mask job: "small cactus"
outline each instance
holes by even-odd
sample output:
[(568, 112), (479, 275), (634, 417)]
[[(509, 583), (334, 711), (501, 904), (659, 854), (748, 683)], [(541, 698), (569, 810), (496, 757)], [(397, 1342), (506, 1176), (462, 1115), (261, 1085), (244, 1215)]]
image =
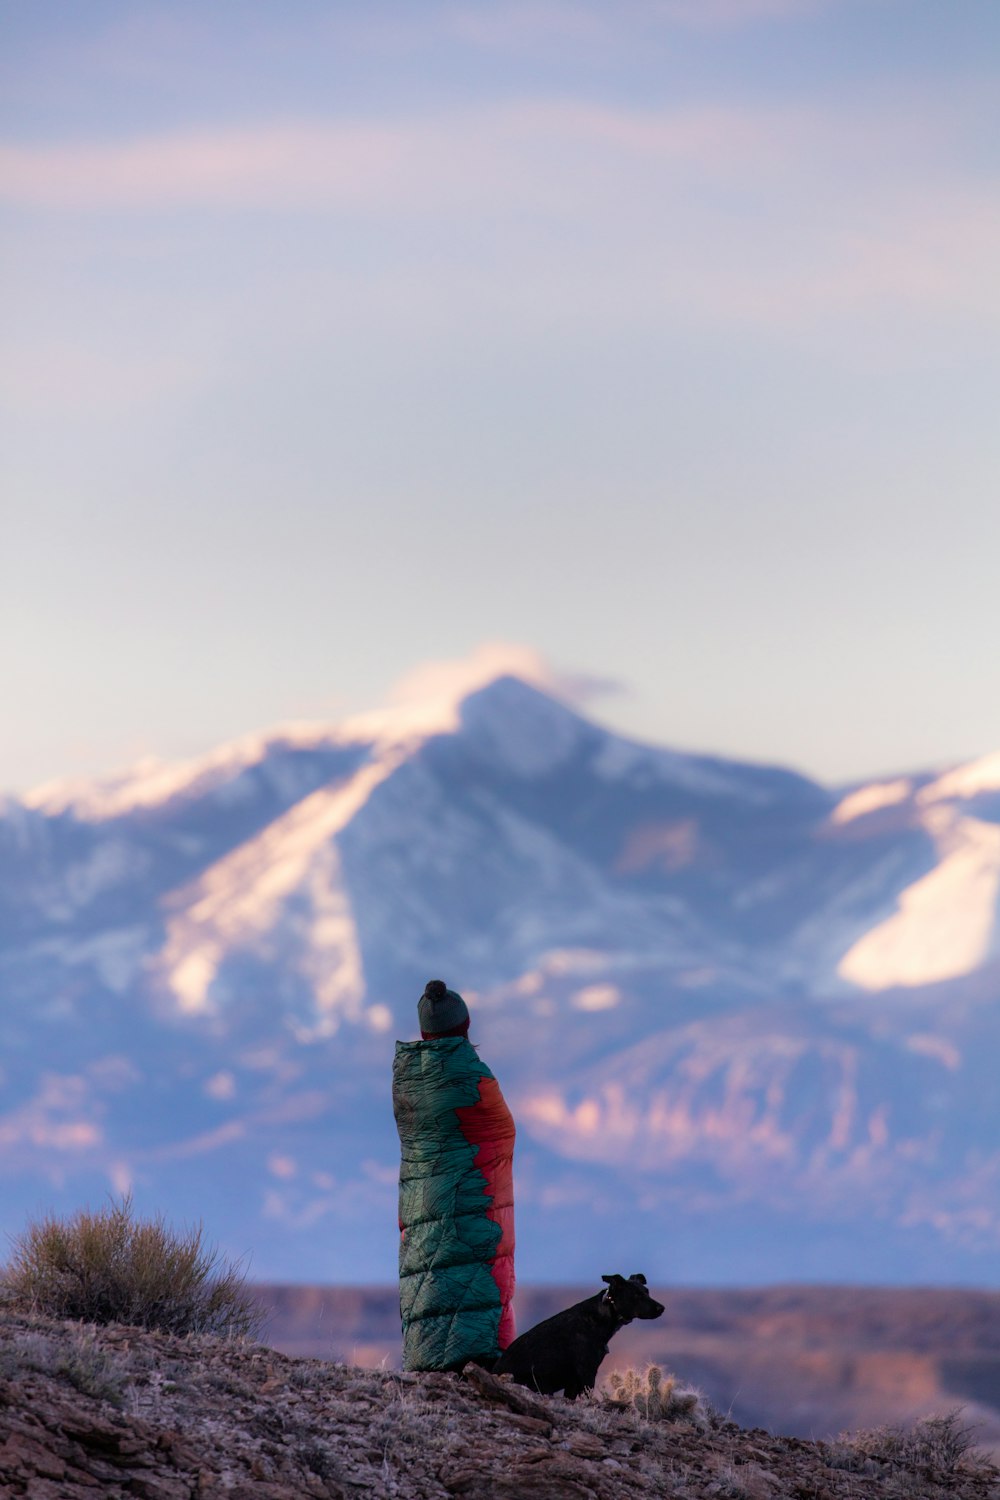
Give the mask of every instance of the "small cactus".
[(644, 1371), (628, 1370), (611, 1372), (608, 1378), (607, 1387), (611, 1399), (617, 1405), (631, 1407), (642, 1417), (649, 1421), (686, 1419), (695, 1420), (700, 1397), (697, 1391), (679, 1388), (676, 1377), (665, 1373), (658, 1365), (652, 1364)]

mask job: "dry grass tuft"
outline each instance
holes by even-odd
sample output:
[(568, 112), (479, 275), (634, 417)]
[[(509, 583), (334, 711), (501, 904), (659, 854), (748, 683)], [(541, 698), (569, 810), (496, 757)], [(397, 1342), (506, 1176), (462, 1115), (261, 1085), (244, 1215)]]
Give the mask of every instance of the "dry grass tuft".
[(66, 1380), (80, 1391), (118, 1407), (122, 1406), (130, 1372), (128, 1361), (101, 1349), (92, 1328), (82, 1327), (68, 1339), (58, 1340), (32, 1333), (16, 1335), (0, 1349), (0, 1377), (21, 1381), (27, 1372), (36, 1371)]
[(160, 1215), (153, 1221), (135, 1220), (130, 1194), (100, 1211), (82, 1210), (66, 1221), (48, 1217), (32, 1223), (14, 1240), (11, 1260), (0, 1273), (0, 1292), (8, 1303), (21, 1310), (97, 1324), (120, 1323), (182, 1335), (196, 1332), (248, 1337), (258, 1331), (264, 1316), (240, 1268), (224, 1261), (217, 1250), (204, 1245), (202, 1225), (177, 1234)]

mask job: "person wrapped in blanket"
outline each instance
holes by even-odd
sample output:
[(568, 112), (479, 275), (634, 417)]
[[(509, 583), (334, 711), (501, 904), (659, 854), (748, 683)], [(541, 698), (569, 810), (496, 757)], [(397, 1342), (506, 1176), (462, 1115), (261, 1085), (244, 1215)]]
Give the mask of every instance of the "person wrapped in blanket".
[(399, 1271), (404, 1370), (457, 1370), (470, 1360), (490, 1367), (514, 1338), (514, 1249), (513, 1158), (516, 1127), (496, 1080), (468, 1038), (470, 1015), (463, 998), (440, 980), (429, 981), (417, 1006), (421, 1041), (396, 1042), (393, 1070), (393, 1108), (401, 1145), (399, 1192)]

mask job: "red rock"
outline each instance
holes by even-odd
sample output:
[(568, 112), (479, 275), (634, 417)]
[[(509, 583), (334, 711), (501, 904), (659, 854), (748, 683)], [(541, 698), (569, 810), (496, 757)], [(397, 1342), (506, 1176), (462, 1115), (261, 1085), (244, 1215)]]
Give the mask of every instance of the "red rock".
[(20, 1476), (37, 1476), (57, 1480), (64, 1477), (66, 1470), (66, 1463), (36, 1438), (15, 1432), (10, 1435), (0, 1452), (0, 1473), (5, 1472)]
[(190, 1500), (193, 1490), (192, 1483), (186, 1479), (161, 1475), (132, 1475), (129, 1480), (129, 1492), (139, 1497), (139, 1500)]

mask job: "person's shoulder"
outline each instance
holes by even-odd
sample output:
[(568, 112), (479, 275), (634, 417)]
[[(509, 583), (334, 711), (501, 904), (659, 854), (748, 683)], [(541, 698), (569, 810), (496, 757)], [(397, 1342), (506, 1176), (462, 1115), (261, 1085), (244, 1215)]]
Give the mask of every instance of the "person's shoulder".
[(468, 1043), (474, 1066), (477, 1073), (480, 1077), (495, 1079), (495, 1075), (481, 1056), (477, 1047), (473, 1043)]
[(425, 1044), (419, 1041), (396, 1040), (394, 1048), (393, 1065), (396, 1070), (418, 1060), (420, 1052)]

